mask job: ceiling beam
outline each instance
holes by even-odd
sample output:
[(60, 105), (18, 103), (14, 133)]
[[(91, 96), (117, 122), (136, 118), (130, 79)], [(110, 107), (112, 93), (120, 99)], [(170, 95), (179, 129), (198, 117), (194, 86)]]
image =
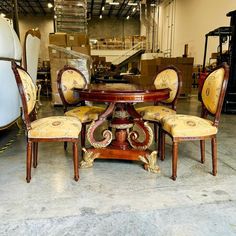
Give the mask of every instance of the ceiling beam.
[(123, 1), (120, 7), (116, 16), (118, 17), (121, 16), (122, 12), (125, 8), (127, 5), (129, 1), (130, 0), (123, 0)]
[(99, 17), (102, 13), (102, 7), (104, 6), (105, 8), (105, 4), (106, 0), (102, 0), (102, 2), (100, 8)]
[(113, 9), (113, 5), (110, 5), (110, 8), (108, 14), (109, 18), (111, 16)]
[(90, 6), (91, 18), (93, 16), (93, 12), (94, 4), (94, 0), (91, 0), (91, 8)]

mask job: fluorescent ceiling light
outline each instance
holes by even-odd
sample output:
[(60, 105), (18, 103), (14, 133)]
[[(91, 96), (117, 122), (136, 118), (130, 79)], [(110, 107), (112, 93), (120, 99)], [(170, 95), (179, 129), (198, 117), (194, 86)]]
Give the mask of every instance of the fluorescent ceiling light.
[(135, 7), (131, 10), (134, 12), (135, 12), (136, 8)]
[(154, 3), (150, 4), (150, 6), (155, 7), (156, 5), (157, 4), (152, 4)]
[(100, 15), (99, 18), (102, 19), (102, 15)]
[(83, 4), (82, 3), (78, 3), (77, 6), (79, 6), (83, 7)]
[(135, 3), (130, 3), (129, 1), (128, 5), (131, 6), (137, 6), (139, 4)]
[(104, 5), (102, 8), (102, 11), (106, 10), (105, 9)]
[(119, 2), (109, 2), (110, 5), (119, 5)]
[(130, 17), (131, 16), (127, 16), (126, 19), (128, 20)]
[(52, 8), (53, 7), (52, 3), (48, 2), (50, 3), (47, 4), (48, 8)]

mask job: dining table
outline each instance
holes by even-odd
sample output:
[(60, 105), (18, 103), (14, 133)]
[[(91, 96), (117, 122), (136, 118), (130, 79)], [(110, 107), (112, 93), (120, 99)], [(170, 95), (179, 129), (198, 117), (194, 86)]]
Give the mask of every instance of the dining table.
[[(154, 173), (159, 173), (159, 168), (157, 164), (157, 151), (149, 149), (153, 140), (153, 132), (149, 124), (143, 120), (142, 116), (135, 110), (135, 105), (138, 103), (151, 102), (157, 102), (169, 98), (170, 90), (169, 88), (159, 89), (152, 85), (144, 86), (146, 85), (115, 83), (117, 84), (98, 83), (100, 84), (88, 84), (83, 87), (76, 87), (73, 89), (75, 98), (78, 97), (82, 100), (99, 103), (106, 104), (106, 108), (102, 114), (98, 118), (98, 119), (92, 122), (87, 131), (87, 139), (91, 146), (88, 148), (83, 148), (83, 159), (80, 164), (81, 168), (92, 167), (95, 159), (115, 159), (141, 161), (144, 165), (144, 169)], [(101, 131), (101, 137), (96, 133)]]

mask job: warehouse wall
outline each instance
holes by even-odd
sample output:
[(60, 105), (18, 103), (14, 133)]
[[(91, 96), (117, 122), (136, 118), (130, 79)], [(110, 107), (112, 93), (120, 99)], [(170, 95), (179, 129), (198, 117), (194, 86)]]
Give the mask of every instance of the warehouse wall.
[(39, 28), (39, 29), (41, 33), (41, 45), (39, 57), (41, 61), (46, 60), (48, 60), (48, 55), (49, 33), (53, 32), (53, 21), (51, 16), (23, 16), (25, 17), (20, 17), (19, 21), (20, 33), (20, 37), (22, 45), (23, 46), (25, 34), (29, 29), (35, 28)]
[(102, 19), (95, 18), (89, 21), (88, 22), (88, 33), (90, 38), (98, 39), (101, 38), (119, 37), (121, 38), (125, 36), (134, 35), (139, 35), (140, 33), (140, 23), (139, 18), (133, 19), (132, 18), (128, 20), (125, 19), (105, 17)]
[[(173, 37), (173, 52), (172, 56), (182, 56), (184, 51), (184, 45), (187, 44), (189, 45), (189, 56), (193, 56), (195, 59), (195, 64), (202, 64), (203, 59), (205, 38), (205, 34), (214, 29), (223, 26), (230, 26), (230, 18), (225, 16), (228, 12), (236, 9), (236, 5), (235, 0), (226, 0), (222, 1), (208, 0), (174, 0), (175, 8), (174, 16), (175, 18), (174, 22)], [(218, 38), (209, 37), (209, 42), (207, 62), (211, 53), (216, 52), (218, 44)], [(162, 40), (166, 40), (163, 37)]]

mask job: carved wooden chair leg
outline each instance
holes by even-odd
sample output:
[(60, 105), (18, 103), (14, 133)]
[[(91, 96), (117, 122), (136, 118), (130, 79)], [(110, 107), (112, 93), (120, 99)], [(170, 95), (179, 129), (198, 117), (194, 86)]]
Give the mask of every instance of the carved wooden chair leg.
[(29, 183), (31, 179), (31, 172), (32, 156), (32, 143), (31, 141), (27, 141), (27, 157), (26, 166), (27, 164), (26, 169), (26, 179), (27, 183)]
[(81, 148), (85, 147), (85, 140), (86, 128), (86, 124), (82, 124), (81, 135)]
[(158, 124), (154, 123), (154, 139), (156, 144), (158, 140), (157, 133), (157, 125)]
[(204, 163), (205, 161), (205, 140), (200, 140), (200, 144), (201, 154), (201, 163)]
[(161, 139), (162, 141), (161, 136), (161, 128), (159, 124), (158, 129), (158, 156), (161, 157)]
[(173, 142), (172, 147), (172, 179), (175, 181), (177, 177), (177, 169), (178, 153), (178, 142)]
[(216, 176), (217, 172), (217, 144), (216, 137), (215, 137), (211, 139), (212, 155), (212, 164), (213, 168), (212, 173), (213, 171), (213, 176)]
[(164, 161), (165, 157), (165, 134), (160, 128), (160, 132), (161, 144), (161, 160)]
[(38, 144), (39, 143), (35, 142), (33, 144), (33, 167), (36, 168), (38, 163)]
[(67, 148), (67, 142), (64, 142), (64, 149), (66, 152)]
[(74, 170), (74, 180), (77, 181), (79, 180), (79, 172), (78, 167), (79, 169), (78, 156), (78, 144), (79, 143), (75, 142), (73, 144), (73, 154)]

